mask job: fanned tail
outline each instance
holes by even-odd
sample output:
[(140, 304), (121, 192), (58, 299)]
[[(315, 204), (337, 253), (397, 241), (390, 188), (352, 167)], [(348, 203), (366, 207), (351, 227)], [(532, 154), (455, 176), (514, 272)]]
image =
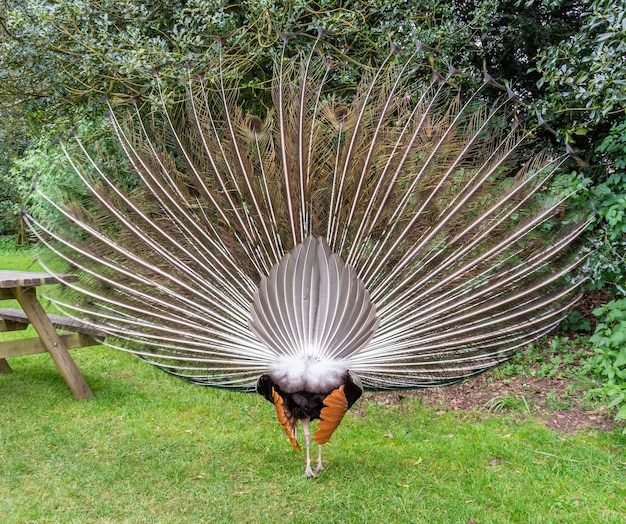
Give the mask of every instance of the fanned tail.
[(119, 174), (94, 159), (78, 136), (72, 145), (60, 143), (85, 193), (74, 199), (39, 189), (39, 195), (56, 217), (32, 214), (24, 217), (42, 242), (81, 275), (79, 283), (67, 283), (68, 296), (55, 299), (62, 312), (106, 330), (108, 344), (134, 353), (169, 372), (206, 385), (252, 389), (258, 377), (284, 358), (337, 362), (360, 375), (365, 387), (390, 388), (422, 387), (449, 383), (482, 371), (511, 357), (515, 351), (556, 327), (581, 294), (580, 283), (569, 278), (580, 262), (574, 246), (587, 224), (568, 214), (566, 200), (542, 192), (565, 159), (544, 154), (527, 159), (523, 148), (529, 132), (511, 123), (508, 100), (486, 103), (486, 84), (464, 102), (455, 90), (437, 76), (417, 93), (411, 75), (415, 58), (390, 54), (376, 72), (366, 72), (352, 97), (338, 95), (334, 85), (342, 75), (317, 52), (278, 59), (272, 86), (272, 105), (261, 115), (249, 113), (233, 78), (241, 64), (224, 39), (216, 39), (215, 76), (190, 77), (186, 98), (175, 105), (156, 77), (162, 109), (147, 116), (138, 101), (130, 106), (128, 120), (110, 106), (112, 128), (132, 170)]

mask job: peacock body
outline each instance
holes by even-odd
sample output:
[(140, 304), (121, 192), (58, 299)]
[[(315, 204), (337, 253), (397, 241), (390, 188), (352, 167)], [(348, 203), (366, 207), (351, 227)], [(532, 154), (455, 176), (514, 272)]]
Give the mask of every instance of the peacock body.
[(540, 192), (566, 158), (543, 153), (529, 157), (523, 152), (529, 133), (514, 117), (515, 97), (486, 102), (491, 79), (464, 102), (452, 83), (436, 73), (429, 85), (416, 91), (409, 80), (416, 58), (392, 52), (377, 70), (363, 72), (361, 83), (351, 96), (339, 93), (333, 73), (337, 67), (317, 52), (278, 57), (271, 88), (273, 104), (260, 116), (247, 112), (232, 75), (240, 64), (225, 39), (216, 38), (215, 76), (189, 76), (186, 99), (174, 105), (156, 77), (162, 110), (146, 114), (137, 100), (130, 107), (130, 119), (111, 106), (112, 127), (134, 175), (121, 177), (92, 158), (80, 139), (74, 137), (81, 154), (68, 153), (69, 163), (91, 197), (72, 200), (40, 192), (67, 227), (28, 214), (26, 218), (41, 240), (82, 275), (78, 283), (67, 283), (70, 297), (56, 299), (63, 312), (106, 331), (108, 345), (132, 352), (160, 368), (198, 384), (257, 391), (273, 404), (289, 439), (297, 450), (296, 424), (302, 420), (307, 453), (306, 476), (314, 476), (309, 457), (309, 420), (320, 419), (312, 438), (321, 446), (317, 467), (322, 470), (321, 449), (364, 388), (415, 388), (450, 384), (483, 371), (510, 358), (519, 349), (556, 327), (580, 295), (580, 283), (567, 277), (580, 261), (573, 246), (586, 224), (566, 216), (564, 199)]

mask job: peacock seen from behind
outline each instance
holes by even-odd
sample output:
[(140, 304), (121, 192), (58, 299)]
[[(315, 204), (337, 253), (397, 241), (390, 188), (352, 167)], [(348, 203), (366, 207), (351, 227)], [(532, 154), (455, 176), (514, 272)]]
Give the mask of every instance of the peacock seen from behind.
[(311, 439), (320, 446), (316, 469), (322, 470), (322, 448), (364, 389), (425, 388), (450, 384), (479, 373), (510, 358), (522, 347), (555, 328), (580, 296), (580, 282), (569, 277), (580, 261), (573, 245), (587, 224), (569, 217), (564, 199), (541, 191), (566, 158), (543, 153), (529, 157), (524, 146), (530, 132), (515, 116), (516, 97), (504, 96), (495, 102), (484, 94), (494, 86), (488, 75), (483, 86), (464, 101), (452, 82), (435, 73), (429, 85), (417, 89), (411, 79), (417, 58), (394, 49), (377, 69), (363, 71), (359, 86), (350, 94), (338, 87), (338, 64), (324, 57), (318, 46), (287, 58), (291, 37), (284, 35), (283, 54), (277, 58), (271, 86), (272, 103), (251, 114), (233, 77), (241, 63), (225, 38), (216, 38), (212, 75), (189, 75), (185, 100), (173, 102), (157, 72), (155, 94), (161, 101), (160, 111), (145, 111), (140, 101), (110, 110), (111, 125), (132, 170), (123, 176), (95, 159), (77, 135), (61, 146), (87, 195), (75, 198), (39, 192), (57, 215), (53, 222), (34, 214), (24, 216), (39, 238), (81, 276), (55, 304), (65, 313), (106, 331), (106, 344), (133, 353), (168, 372), (198, 384), (249, 391), (254, 389), (272, 403), (291, 444), (298, 450), (297, 423), (301, 421), (306, 451), (306, 476), (316, 476), (310, 457)]

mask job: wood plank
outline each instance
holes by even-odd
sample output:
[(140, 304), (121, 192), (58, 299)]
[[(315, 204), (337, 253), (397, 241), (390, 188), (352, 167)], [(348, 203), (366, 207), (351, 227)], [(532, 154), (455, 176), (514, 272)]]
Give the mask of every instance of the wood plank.
[(14, 297), (11, 291), (11, 289), (5, 288), (0, 288), (0, 300), (14, 299)]
[(0, 317), (0, 332), (4, 332), (24, 330), (28, 327), (29, 323), (17, 322), (12, 320), (4, 319)]
[[(8, 358), (38, 354), (48, 352), (40, 338), (36, 338), (19, 339), (0, 342), (0, 360)], [(59, 337), (67, 349), (73, 349), (83, 347), (95, 346), (100, 344), (98, 341), (87, 335), (78, 333), (60, 335)]]
[(12, 271), (6, 270), (0, 270), (0, 287), (5, 289), (21, 287), (35, 287), (41, 285), (53, 284), (67, 282), (73, 282), (78, 280), (78, 276), (70, 274), (62, 274), (56, 275), (48, 273), (42, 272)]
[(1, 358), (0, 359), (0, 373), (8, 373), (12, 372), (12, 370), (8, 363), (5, 359)]
[[(48, 314), (48, 317), (55, 328), (62, 329), (75, 332), (84, 333), (95, 337), (99, 336), (104, 338), (106, 336), (105, 332), (74, 319), (62, 316)], [(6, 322), (20, 324), (25, 327), (31, 322), (23, 310), (10, 308), (0, 308), (0, 331), (2, 331), (2, 319)]]
[(45, 347), (49, 353), (75, 396), (80, 399), (91, 398), (93, 394), (72, 358), (60, 337), (56, 332), (50, 320), (37, 299), (35, 288), (28, 288), (18, 287), (13, 290), (14, 295), (27, 315)]

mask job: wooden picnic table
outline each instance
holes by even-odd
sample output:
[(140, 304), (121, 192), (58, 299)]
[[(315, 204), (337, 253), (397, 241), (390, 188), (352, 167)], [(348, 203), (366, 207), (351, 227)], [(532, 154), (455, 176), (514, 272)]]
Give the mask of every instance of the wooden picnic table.
[(70, 339), (71, 335), (62, 335), (58, 334), (53, 323), (53, 318), (58, 319), (57, 325), (66, 329), (72, 329), (71, 323), (61, 321), (62, 317), (55, 317), (47, 315), (37, 298), (37, 286), (77, 281), (78, 277), (74, 275), (54, 275), (46, 273), (0, 270), (0, 300), (16, 299), (24, 311), (5, 309), (6, 314), (0, 316), (0, 332), (26, 328), (28, 323), (32, 324), (39, 337), (34, 339), (0, 342), (0, 372), (10, 372), (11, 368), (6, 360), (7, 357), (47, 351), (50, 355), (76, 398), (84, 399), (94, 396), (68, 350), (68, 342), (72, 341), (72, 346), (83, 345), (91, 345), (95, 343), (88, 335), (73, 334), (77, 337), (83, 336), (82, 342), (77, 342), (78, 339)]

